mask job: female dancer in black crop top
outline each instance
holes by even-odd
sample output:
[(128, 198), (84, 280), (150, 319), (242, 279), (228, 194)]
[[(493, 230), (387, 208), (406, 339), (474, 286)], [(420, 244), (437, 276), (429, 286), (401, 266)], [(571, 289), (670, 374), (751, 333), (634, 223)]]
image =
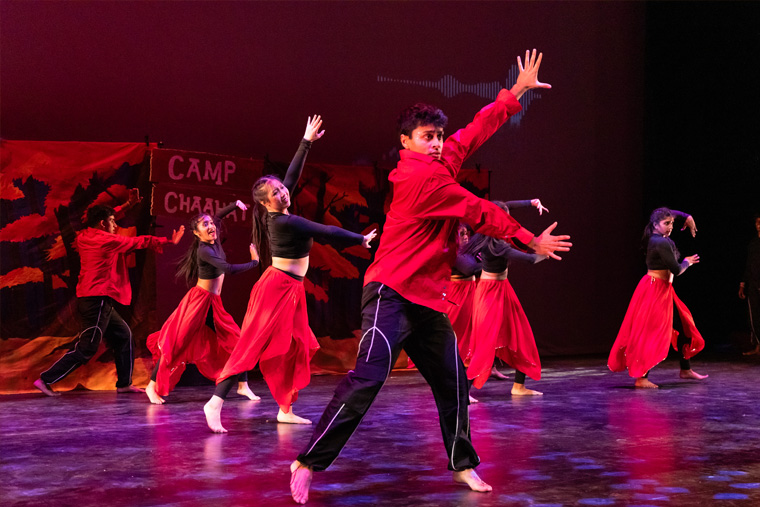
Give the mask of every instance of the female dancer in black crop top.
[[(670, 343), (681, 353), (680, 378), (689, 379), (704, 379), (708, 375), (700, 375), (691, 369), (689, 359), (698, 353), (704, 346), (704, 340), (695, 325), (691, 313), (676, 295), (672, 285), (674, 275), (680, 275), (689, 267), (699, 262), (699, 255), (691, 255), (678, 262), (679, 253), (670, 237), (676, 216), (686, 219), (682, 230), (688, 226), (693, 236), (697, 233), (693, 217), (684, 213), (666, 208), (658, 208), (652, 212), (642, 240), (647, 246), (646, 261), (648, 272), (640, 281), (634, 293), (609, 357), (608, 366), (613, 371), (623, 371), (627, 368), (630, 376), (636, 378), (635, 386), (642, 388), (658, 388), (647, 377), (650, 369), (666, 358)], [(684, 329), (683, 338), (673, 328), (673, 310), (674, 304), (679, 314)]]
[(321, 240), (333, 239), (348, 244), (361, 244), (366, 248), (370, 248), (370, 242), (376, 235), (374, 230), (366, 235), (356, 234), (337, 227), (318, 224), (289, 213), (290, 195), (300, 177), (308, 150), (312, 142), (322, 137), (324, 131), (320, 131), (321, 117), (317, 115), (308, 120), (305, 135), (283, 181), (273, 176), (264, 176), (255, 183), (252, 190), (254, 205), (254, 243), (261, 248), (269, 244), (272, 263), (252, 289), (240, 339), (218, 379), (215, 394), (203, 408), (209, 428), (216, 433), (226, 432), (221, 423), (221, 409), (226, 395), (233, 385), (233, 375), (253, 369), (258, 362), (265, 380), (279, 408), (277, 419), (281, 423), (312, 424), (309, 420), (294, 415), (290, 406), (297, 400), (299, 390), (304, 388), (310, 381), (310, 359), (319, 347), (313, 332), (309, 329), (303, 280), (309, 266), (309, 254), (314, 238)]
[[(247, 210), (246, 205), (239, 200), (219, 210), (213, 218), (208, 214), (197, 215), (189, 223), (195, 237), (194, 242), (179, 264), (177, 275), (190, 283), (197, 277), (197, 283), (186, 295), (159, 331), (148, 336), (148, 346), (157, 361), (145, 393), (153, 404), (164, 404), (164, 398), (178, 382), (187, 363), (194, 363), (205, 377), (216, 380), (240, 336), (240, 329), (223, 307), (220, 295), (226, 274), (234, 274), (248, 270), (258, 265), (259, 256), (254, 245), (249, 246), (251, 261), (243, 264), (229, 264), (218, 236), (218, 223), (235, 209)], [(246, 372), (238, 376), (238, 393), (252, 400), (261, 399), (249, 389)]]
[[(525, 387), (526, 374), (536, 380), (540, 379), (541, 367), (533, 333), (520, 303), (507, 278), (508, 264), (515, 260), (534, 264), (544, 260), (547, 256), (521, 252), (505, 241), (476, 234), (465, 248), (465, 253), (475, 253), (480, 255), (482, 262), (482, 272), (474, 295), (472, 321), (471, 360), (467, 372), (468, 379), (473, 380), (474, 387), (481, 388), (492, 373), (495, 356), (516, 369), (515, 381), (511, 390), (511, 395), (541, 395), (542, 393)], [(510, 209), (535, 206), (540, 213), (547, 211), (538, 199), (520, 201), (494, 202), (508, 213)]]

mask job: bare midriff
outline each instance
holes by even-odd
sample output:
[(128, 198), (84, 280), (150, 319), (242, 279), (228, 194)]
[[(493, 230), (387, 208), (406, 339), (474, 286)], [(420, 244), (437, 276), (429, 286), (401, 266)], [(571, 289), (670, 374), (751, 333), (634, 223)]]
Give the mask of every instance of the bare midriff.
[(665, 269), (661, 270), (647, 270), (647, 276), (649, 276), (663, 280), (669, 283), (673, 282), (674, 275), (670, 270)]
[(309, 256), (308, 256), (297, 259), (290, 259), (278, 257), (272, 257), (272, 265), (273, 267), (300, 277), (304, 277), (305, 276), (309, 266)]
[(452, 275), (450, 279), (453, 282), (476, 281), (474, 280), (476, 279), (474, 275), (468, 276), (456, 275)]
[(207, 291), (217, 295), (221, 294), (222, 287), (225, 275), (223, 274), (218, 277), (213, 279), (198, 279), (196, 286)]
[(500, 273), (492, 273), (484, 271), (481, 273), (480, 280), (492, 280), (499, 281), (507, 279), (508, 269), (507, 269)]

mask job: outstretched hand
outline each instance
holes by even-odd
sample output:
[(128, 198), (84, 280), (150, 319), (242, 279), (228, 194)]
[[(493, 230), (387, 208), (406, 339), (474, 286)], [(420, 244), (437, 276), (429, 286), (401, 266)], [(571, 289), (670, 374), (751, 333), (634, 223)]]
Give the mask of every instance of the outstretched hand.
[(542, 212), (545, 211), (549, 214), (549, 210), (542, 205), (540, 199), (534, 199), (530, 201), (532, 206), (537, 208), (539, 215), (542, 215)]
[(252, 242), (249, 246), (249, 249), (252, 261), (259, 261), (260, 258), (256, 247)]
[(686, 259), (689, 264), (689, 266), (691, 266), (697, 263), (699, 263), (699, 255), (695, 255), (697, 254), (690, 256), (684, 258)]
[(322, 120), (321, 115), (316, 115), (308, 118), (304, 138), (308, 141), (312, 142), (319, 139), (323, 136), (325, 132), (324, 130), (320, 131), (319, 130), (322, 124)]
[(546, 255), (556, 260), (562, 260), (555, 252), (562, 252), (569, 251), (573, 244), (565, 240), (570, 240), (570, 235), (552, 235), (551, 232), (557, 227), (557, 221), (551, 225), (531, 242), (528, 246), (534, 250), (537, 255)]
[(171, 242), (175, 245), (177, 245), (180, 241), (185, 231), (185, 227), (184, 226), (180, 226), (178, 230), (173, 230), (171, 238)]
[(139, 192), (139, 188), (133, 188), (128, 190), (128, 199), (127, 206), (131, 207), (141, 202), (142, 198)]
[(682, 232), (684, 230), (688, 227), (693, 238), (694, 237), (695, 237), (697, 232), (697, 228), (694, 220), (692, 216), (690, 214), (686, 219), (684, 225), (681, 229)]
[(363, 243), (362, 241), (362, 246), (368, 249), (370, 248), (370, 242), (377, 236), (376, 231), (374, 228), (371, 232), (364, 236)]
[(535, 47), (532, 52), (526, 50), (524, 67), (519, 55), (517, 59), (520, 72), (515, 83), (512, 88), (511, 91), (518, 100), (527, 90), (534, 88), (543, 88), (548, 89), (552, 86), (547, 83), (543, 83), (538, 80), (538, 72), (542, 59), (542, 53), (538, 53), (537, 57)]

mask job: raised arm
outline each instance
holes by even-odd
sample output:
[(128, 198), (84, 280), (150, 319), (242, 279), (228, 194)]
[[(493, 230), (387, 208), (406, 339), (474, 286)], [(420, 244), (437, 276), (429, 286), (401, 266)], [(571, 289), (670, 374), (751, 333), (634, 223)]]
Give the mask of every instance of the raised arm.
[(680, 211), (671, 209), (671, 211), (676, 218), (680, 218), (684, 220), (684, 224), (680, 231), (684, 231), (688, 227), (692, 236), (692, 237), (696, 237), (697, 229), (694, 219), (691, 215)]
[(292, 192), (301, 176), (307, 155), (312, 143), (322, 137), (326, 131), (319, 131), (322, 124), (322, 120), (320, 115), (316, 115), (307, 119), (307, 124), (304, 136), (300, 143), (297, 151), (289, 166), (285, 177), (283, 183), (290, 193)]
[(552, 85), (538, 81), (538, 72), (542, 59), (542, 53), (538, 53), (537, 57), (535, 47), (531, 53), (526, 50), (525, 59), (525, 67), (518, 55), (517, 60), (520, 72), (513, 87), (509, 91), (519, 100), (524, 93), (533, 88), (541, 88), (550, 89)]
[(237, 200), (218, 210), (214, 216), (214, 221), (220, 221), (236, 209), (247, 210), (247, 207), (241, 200)]

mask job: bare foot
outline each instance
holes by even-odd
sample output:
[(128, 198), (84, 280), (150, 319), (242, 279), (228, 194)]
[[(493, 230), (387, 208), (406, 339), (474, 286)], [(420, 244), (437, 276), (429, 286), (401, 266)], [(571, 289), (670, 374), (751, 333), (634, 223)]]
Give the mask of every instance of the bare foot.
[(517, 396), (540, 396), (544, 393), (529, 389), (523, 384), (514, 383), (511, 390), (511, 394)]
[(471, 404), (480, 402), (478, 401), (480, 400), (475, 399), (473, 396), (469, 395), (469, 401)]
[(224, 401), (223, 399), (215, 395), (204, 405), (204, 411), (208, 427), (215, 433), (227, 433), (227, 430), (221, 425), (221, 411)]
[(507, 380), (509, 377), (503, 374), (495, 368), (497, 367), (493, 365), (490, 375), (492, 378), (496, 378), (502, 380)]
[(312, 421), (295, 415), (292, 411), (292, 407), (289, 412), (283, 412), (280, 407), (277, 417), (277, 421), (281, 423), (294, 424), (301, 424), (308, 425), (312, 424)]
[(636, 379), (635, 384), (634, 384), (636, 388), (640, 388), (657, 389), (658, 385), (655, 384), (650, 381), (645, 377), (641, 377)]
[(758, 343), (752, 350), (745, 352), (741, 353), (746, 356), (752, 355), (756, 355), (760, 354), (760, 343)]
[(132, 385), (128, 385), (130, 386), (121, 387), (117, 387), (116, 389), (117, 393), (145, 393), (145, 390), (141, 388), (136, 387)]
[(481, 479), (477, 474), (474, 469), (466, 469), (466, 470), (453, 472), (453, 479), (455, 482), (467, 484), (471, 490), (479, 492), (488, 492), (492, 491), (492, 487)]
[(255, 401), (259, 401), (261, 398), (253, 393), (249, 386), (247, 382), (239, 382), (237, 392), (238, 394), (246, 397), (250, 400)]
[(296, 460), (290, 465), (291, 474), (290, 487), (293, 500), (299, 504), (305, 504), (308, 500), (309, 489), (313, 474), (312, 468), (303, 464)]
[(47, 396), (52, 397), (56, 397), (61, 395), (61, 393), (53, 391), (51, 387), (41, 379), (37, 379), (33, 384), (34, 386)]
[(152, 404), (161, 405), (166, 401), (162, 397), (157, 394), (156, 389), (156, 381), (150, 380), (145, 390), (145, 392), (149, 399)]
[(679, 378), (684, 379), (692, 379), (701, 380), (706, 378), (710, 375), (702, 375), (695, 372), (691, 369), (687, 369), (689, 370), (680, 370)]

